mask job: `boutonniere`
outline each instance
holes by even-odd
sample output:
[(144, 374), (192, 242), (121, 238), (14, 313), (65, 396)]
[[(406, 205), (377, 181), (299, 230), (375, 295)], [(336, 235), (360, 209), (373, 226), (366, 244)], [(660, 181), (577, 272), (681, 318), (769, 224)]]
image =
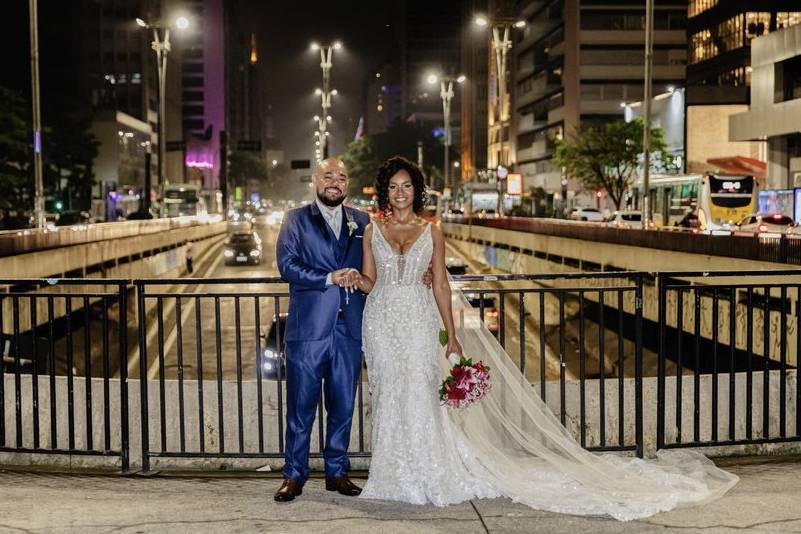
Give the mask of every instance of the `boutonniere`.
[(358, 228), (358, 223), (352, 220), (347, 221), (347, 225), (349, 232), (349, 236), (350, 238), (353, 234)]

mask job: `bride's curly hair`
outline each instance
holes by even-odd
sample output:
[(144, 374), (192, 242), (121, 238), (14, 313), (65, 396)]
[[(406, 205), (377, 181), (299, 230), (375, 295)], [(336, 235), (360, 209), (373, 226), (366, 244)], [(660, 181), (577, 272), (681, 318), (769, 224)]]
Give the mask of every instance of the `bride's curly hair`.
[(421, 213), (426, 203), (427, 197), (424, 177), (422, 172), (416, 164), (401, 156), (395, 156), (385, 161), (379, 169), (376, 178), (376, 189), (378, 200), (378, 208), (380, 212), (386, 215), (391, 211), (389, 200), (389, 187), (390, 179), (399, 171), (404, 170), (410, 175), (414, 189), (413, 210), (418, 215)]

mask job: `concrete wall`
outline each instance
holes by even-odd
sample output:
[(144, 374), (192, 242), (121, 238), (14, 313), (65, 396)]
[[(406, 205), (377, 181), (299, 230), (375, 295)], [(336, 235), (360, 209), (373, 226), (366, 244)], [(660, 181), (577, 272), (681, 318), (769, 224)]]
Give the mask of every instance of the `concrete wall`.
[[(567, 273), (587, 270), (587, 264), (604, 266), (604, 270), (628, 270), (645, 272), (739, 270), (786, 269), (786, 265), (652, 249), (645, 251), (639, 247), (593, 242), (485, 227), (443, 223), (443, 232), (458, 239), (449, 239), (450, 244), (466, 257), (510, 273)], [(790, 365), (796, 365), (798, 317), (794, 310), (798, 309), (798, 292), (792, 287), (787, 290), (788, 305), (786, 346), (787, 360)], [(801, 283), (801, 270), (798, 276), (768, 277), (739, 277), (729, 278), (709, 276), (692, 280), (703, 285), (717, 283), (753, 284)], [(658, 288), (652, 283), (645, 283), (643, 289), (643, 318), (653, 321), (658, 321)], [(747, 306), (740, 304), (735, 308), (736, 332), (736, 347), (746, 350), (747, 336)], [(540, 252), (575, 261), (576, 267), (476, 242), (478, 239), (484, 243), (501, 244)], [(713, 300), (707, 296), (701, 296), (701, 336), (711, 340), (713, 325), (712, 316)], [(773, 312), (770, 318), (770, 357), (776, 361), (780, 356), (780, 314)], [(753, 352), (757, 355), (764, 355), (762, 332), (763, 314), (761, 310), (753, 309)], [(727, 300), (719, 304), (718, 331), (720, 343), (728, 343), (730, 314)], [(694, 332), (694, 311), (690, 294), (685, 294), (683, 328), (688, 333)], [(677, 326), (677, 293), (670, 291), (667, 302), (667, 325)], [(627, 293), (623, 309), (631, 314), (634, 309), (633, 295)], [(771, 290), (772, 297), (779, 297), (779, 289)], [(593, 293), (586, 293), (588, 299), (597, 300)], [(756, 287), (755, 296), (763, 291)], [(616, 307), (616, 302), (607, 302), (612, 307)]]
[[(203, 381), (203, 423), (206, 452), (218, 451), (221, 438), (226, 452), (239, 452), (237, 385), (234, 381), (223, 381), (224, 438), (219, 425), (216, 381)], [(60, 454), (0, 453), (0, 465), (53, 465), (73, 467), (97, 467), (117, 469), (121, 466), (118, 458)], [(284, 463), (281, 456), (274, 453), (272, 458), (228, 459), (191, 459), (163, 458), (151, 460), (151, 469), (174, 468), (205, 469), (253, 469), (266, 465), (276, 470)], [(245, 453), (258, 453), (257, 382), (245, 380), (242, 384), (243, 449)], [(278, 452), (278, 395), (276, 382), (264, 380), (263, 385), (263, 406), (264, 450), (268, 453)], [(199, 452), (198, 383), (187, 379), (184, 383), (185, 451)], [(180, 451), (179, 382), (167, 379), (164, 390), (166, 413), (165, 436), (168, 451)], [(131, 467), (135, 470), (141, 467), (140, 384), (138, 380), (128, 380)], [(655, 455), (657, 382), (654, 377), (643, 380), (644, 441), (647, 455)], [(587, 446), (596, 446), (600, 443), (599, 384), (597, 380), (587, 380), (586, 385)], [(620, 420), (618, 414), (618, 381), (605, 380), (605, 414), (607, 445), (616, 445)], [(56, 379), (57, 448), (68, 449), (67, 378), (59, 375)], [(85, 404), (85, 379), (78, 377), (74, 382), (75, 449), (85, 449), (87, 422)], [(158, 381), (149, 381), (148, 385), (149, 411), (149, 440), (151, 451), (161, 451), (161, 422)], [(104, 439), (103, 404), (103, 380), (91, 379), (93, 398), (91, 415), (94, 450), (103, 450)], [(32, 376), (25, 375), (21, 385), (22, 447), (33, 447)], [(727, 446), (704, 450), (715, 455), (760, 454), (801, 451), (798, 442), (788, 444)], [(50, 448), (50, 393), (48, 377), (39, 377), (40, 448)], [(5, 375), (5, 438), (7, 447), (14, 447), (16, 443), (14, 375)], [(735, 383), (735, 438), (744, 439), (746, 435), (746, 375), (737, 373)], [(700, 377), (700, 440), (709, 440), (711, 435), (711, 376)], [(121, 446), (120, 417), (120, 382), (110, 379), (111, 450), (119, 451)], [(624, 444), (635, 443), (634, 379), (625, 379), (624, 384)], [(566, 382), (566, 427), (579, 440), (579, 382)], [(728, 439), (729, 376), (720, 376), (718, 380), (718, 439)], [(797, 374), (791, 370), (786, 377), (786, 434), (793, 437), (799, 433), (795, 425)], [(779, 436), (780, 377), (779, 372), (770, 372), (769, 436)], [(753, 438), (762, 437), (763, 374), (754, 372), (752, 390)], [(693, 384), (691, 377), (685, 375), (682, 385), (682, 421), (684, 438), (692, 438)], [(666, 379), (666, 442), (675, 442), (676, 377)], [(364, 382), (364, 445), (369, 452), (371, 438), (370, 399)], [(546, 388), (547, 404), (559, 416), (559, 382), (548, 382)], [(355, 414), (351, 437), (351, 452), (359, 450), (358, 418)], [(369, 458), (353, 458), (354, 469), (369, 467)], [(318, 451), (318, 427), (315, 423), (311, 441), (313, 452)], [(321, 461), (313, 461), (314, 467), (320, 467)]]
[[(186, 266), (186, 245), (182, 244), (176, 248), (124, 263), (111, 265), (102, 271), (86, 275), (88, 279), (101, 277), (115, 279), (152, 278), (177, 278), (184, 275)], [(58, 295), (53, 304), (53, 318), (61, 318), (66, 312), (66, 300), (64, 296), (71, 294), (116, 293), (117, 288), (113, 286), (90, 285), (55, 285), (37, 290), (37, 294), (43, 297), (35, 299), (37, 325), (47, 324), (48, 318), (47, 299), (43, 296), (49, 294)], [(13, 299), (3, 297), (0, 301), (0, 334), (12, 335), (14, 326)], [(197, 266), (204, 255), (224, 238), (225, 234), (214, 235), (204, 238), (200, 232), (192, 231), (198, 239), (194, 241), (195, 262)], [(31, 327), (30, 299), (23, 297), (18, 300), (18, 316), (20, 332), (24, 332)], [(129, 294), (129, 326), (136, 323), (136, 299)], [(72, 300), (71, 305), (74, 312), (82, 309), (83, 301), (77, 297)], [(90, 303), (100, 300), (100, 297), (90, 297)], [(112, 306), (110, 313), (115, 316), (116, 306)], [(178, 236), (162, 236), (173, 239)], [(22, 278), (36, 278), (30, 275)], [(84, 258), (92, 256), (86, 254)], [(114, 245), (109, 246), (115, 250)]]
[[(22, 253), (21, 250), (35, 249), (21, 243), (16, 255), (0, 257), (0, 272), (3, 278), (31, 278), (60, 277), (64, 273), (114, 261), (157, 249), (172, 247), (187, 241), (196, 241), (224, 234), (226, 230), (226, 222), (202, 224), (181, 224), (177, 220), (172, 224), (170, 219), (165, 219), (140, 225), (134, 222), (137, 231), (131, 232), (132, 228), (125, 229), (121, 227), (129, 223), (110, 223), (96, 226), (106, 227), (120, 225), (120, 231), (113, 229), (97, 235), (92, 239), (75, 243), (68, 242), (60, 246)], [(68, 228), (59, 230), (62, 233), (71, 232), (79, 234), (92, 231), (73, 231)]]

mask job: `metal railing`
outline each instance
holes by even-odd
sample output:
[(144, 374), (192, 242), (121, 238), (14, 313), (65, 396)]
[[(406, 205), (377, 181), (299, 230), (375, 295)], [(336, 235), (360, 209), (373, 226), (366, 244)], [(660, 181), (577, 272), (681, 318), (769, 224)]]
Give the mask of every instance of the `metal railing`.
[(801, 265), (801, 235), (784, 235), (768, 237), (760, 236), (730, 235), (726, 236), (697, 234), (681, 231), (671, 231), (671, 227), (660, 231), (610, 227), (605, 224), (543, 218), (511, 217), (492, 219), (454, 217), (449, 223), (489, 227), (506, 230), (585, 240), (589, 241), (632, 246), (661, 250), (718, 256), (795, 265)]
[[(127, 354), (127, 280), (62, 279), (58, 280), (0, 280), (0, 286), (8, 286), (8, 292), (0, 294), (0, 443), (0, 451), (39, 454), (56, 454), (118, 457), (122, 471), (129, 469)], [(7, 410), (13, 412), (14, 440), (7, 440)], [(6, 375), (13, 376), (13, 403), (7, 402)], [(98, 415), (97, 405), (103, 405)]]
[[(784, 271), (660, 273), (657, 277), (659, 290), (659, 359), (657, 417), (657, 448), (713, 446), (801, 441), (801, 391), (797, 369), (801, 347), (801, 271)], [(675, 376), (669, 376), (664, 364), (670, 360), (677, 362)], [(794, 411), (793, 422), (788, 417), (788, 410)]]
[[(283, 456), (286, 396), (283, 363), (283, 334), (288, 292), (279, 278), (234, 278), (228, 279), (78, 280), (0, 280), (0, 345), (4, 356), (0, 370), (0, 451), (114, 457), (123, 471), (136, 464), (148, 472), (154, 459), (165, 466), (199, 458), (205, 464), (224, 459), (276, 459)], [(455, 276), (455, 283), (554, 413), (584, 447), (591, 450), (644, 452), (646, 417), (656, 417), (657, 448), (754, 443), (799, 440), (799, 383), (794, 369), (801, 342), (798, 325), (801, 272), (774, 273), (666, 273), (592, 273), (541, 275)], [(363, 385), (368, 370), (362, 369), (350, 446), (354, 457), (370, 456), (370, 400)], [(321, 401), (312, 438), (312, 458), (321, 458), (325, 441), (325, 407)], [(654, 323), (643, 318), (644, 289), (659, 300), (659, 320)]]

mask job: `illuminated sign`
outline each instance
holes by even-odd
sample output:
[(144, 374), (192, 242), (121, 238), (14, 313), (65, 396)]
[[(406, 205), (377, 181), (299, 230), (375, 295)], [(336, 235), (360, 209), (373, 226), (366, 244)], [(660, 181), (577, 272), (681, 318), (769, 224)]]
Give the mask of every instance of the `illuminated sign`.
[(515, 173), (511, 173), (507, 175), (507, 194), (512, 195), (522, 195), (523, 191), (523, 178), (521, 174)]
[(727, 191), (732, 192), (741, 188), (741, 183), (738, 181), (724, 181), (722, 184), (722, 189), (723, 189)]

